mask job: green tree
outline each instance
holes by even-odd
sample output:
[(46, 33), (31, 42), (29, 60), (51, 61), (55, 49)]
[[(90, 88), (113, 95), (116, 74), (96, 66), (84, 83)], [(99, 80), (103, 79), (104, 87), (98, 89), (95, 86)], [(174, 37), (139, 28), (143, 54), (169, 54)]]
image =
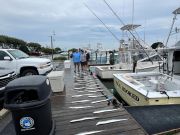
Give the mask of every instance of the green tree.
[(36, 51), (40, 51), (41, 49), (41, 45), (39, 43), (35, 43), (31, 42), (27, 44), (27, 45), (31, 51), (36, 52)]
[(52, 54), (52, 50), (53, 49), (49, 48), (42, 47), (41, 50), (43, 53), (48, 54)]
[(27, 46), (23, 45), (21, 45), (19, 49), (24, 52), (28, 54), (29, 52), (29, 50)]
[(68, 52), (74, 52), (78, 49), (75, 48), (71, 48), (73, 49), (69, 49)]
[(26, 45), (26, 42), (20, 39), (15, 38), (6, 36), (4, 35), (0, 35), (0, 44), (2, 47), (9, 48), (17, 48), (17, 49), (22, 45)]
[(62, 49), (58, 47), (57, 46), (54, 50), (55, 53), (59, 53), (61, 50)]

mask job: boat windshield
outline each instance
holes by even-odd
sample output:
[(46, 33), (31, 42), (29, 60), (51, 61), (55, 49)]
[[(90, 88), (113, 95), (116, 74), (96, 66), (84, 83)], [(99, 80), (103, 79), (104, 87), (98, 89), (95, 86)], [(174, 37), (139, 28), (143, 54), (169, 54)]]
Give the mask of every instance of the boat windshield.
[(30, 56), (25, 53), (19, 50), (8, 50), (8, 51), (15, 59), (19, 59), (28, 58)]

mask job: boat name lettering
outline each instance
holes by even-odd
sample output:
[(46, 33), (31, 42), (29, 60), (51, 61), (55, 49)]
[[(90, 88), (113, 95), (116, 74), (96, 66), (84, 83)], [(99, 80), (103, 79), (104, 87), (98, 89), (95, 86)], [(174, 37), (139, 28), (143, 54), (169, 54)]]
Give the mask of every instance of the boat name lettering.
[(117, 80), (116, 82), (117, 86), (121, 89), (123, 90), (121, 91), (123, 91), (127, 94), (132, 98), (137, 101), (139, 101), (139, 97), (127, 90), (125, 87), (121, 86), (121, 85)]

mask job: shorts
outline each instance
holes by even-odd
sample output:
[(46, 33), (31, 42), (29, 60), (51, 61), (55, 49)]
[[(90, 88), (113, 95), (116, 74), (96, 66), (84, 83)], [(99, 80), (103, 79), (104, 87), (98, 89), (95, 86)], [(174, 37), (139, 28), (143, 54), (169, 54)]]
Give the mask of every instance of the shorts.
[(81, 62), (82, 67), (83, 66), (86, 65), (86, 62)]
[(81, 63), (79, 62), (74, 62), (74, 65), (79, 65)]

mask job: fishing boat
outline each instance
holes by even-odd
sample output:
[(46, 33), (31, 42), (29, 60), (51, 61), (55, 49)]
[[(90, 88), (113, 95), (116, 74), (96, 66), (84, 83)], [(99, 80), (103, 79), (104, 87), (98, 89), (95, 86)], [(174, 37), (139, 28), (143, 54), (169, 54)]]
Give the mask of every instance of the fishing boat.
[(104, 49), (101, 43), (97, 43), (97, 48), (95, 50), (91, 49), (90, 54), (90, 58), (91, 64), (95, 64), (93, 63), (98, 64), (106, 64), (109, 58), (108, 50)]
[[(136, 72), (145, 72), (152, 71), (162, 66), (162, 57), (158, 54), (153, 49), (145, 47), (145, 45), (141, 45), (140, 41), (139, 41), (133, 37), (131, 38), (133, 39), (128, 39), (128, 41), (124, 40), (124, 39), (120, 41), (119, 56), (118, 64), (105, 66), (96, 66), (95, 71), (97, 76), (98, 76), (102, 79), (113, 79), (113, 74), (135, 72), (133, 69), (133, 63), (135, 58), (136, 60), (134, 61), (137, 61)], [(133, 31), (141, 25), (135, 24), (128, 24), (121, 27), (122, 32), (129, 31)]]
[(174, 104), (180, 104), (180, 81), (172, 77), (162, 73), (154, 72), (144, 72), (140, 73), (134, 73), (118, 74), (114, 74), (114, 84), (116, 91), (122, 98), (125, 102), (131, 106), (136, 106), (151, 105), (155, 105)]
[(174, 45), (176, 46), (168, 48), (167, 45), (169, 38), (171, 34), (174, 22), (177, 14), (180, 14), (180, 8), (179, 8), (172, 13), (175, 14), (169, 35), (166, 42), (166, 48), (161, 49), (156, 52), (161, 52), (165, 54), (163, 66), (163, 71), (159, 70), (161, 72), (148, 72), (134, 73), (118, 74), (114, 74), (114, 84), (116, 92), (123, 98), (123, 100), (131, 106), (155, 105), (157, 105), (178, 104), (180, 104), (180, 81), (179, 79), (175, 79), (174, 74), (174, 72), (179, 72), (176, 69), (180, 67), (179, 62), (179, 55), (178, 53), (180, 49), (179, 44), (179, 42)]
[[(133, 63), (121, 63), (117, 64), (108, 66), (96, 66), (95, 71), (97, 76), (98, 76), (102, 79), (113, 79), (113, 74), (122, 73), (129, 73), (133, 72)], [(136, 73), (137, 72), (147, 72), (155, 70), (162, 66), (162, 60), (161, 56), (158, 55), (158, 54), (154, 54), (156, 55), (153, 55), (148, 58), (141, 59), (137, 61)], [(152, 63), (149, 59), (150, 57), (153, 61)]]

